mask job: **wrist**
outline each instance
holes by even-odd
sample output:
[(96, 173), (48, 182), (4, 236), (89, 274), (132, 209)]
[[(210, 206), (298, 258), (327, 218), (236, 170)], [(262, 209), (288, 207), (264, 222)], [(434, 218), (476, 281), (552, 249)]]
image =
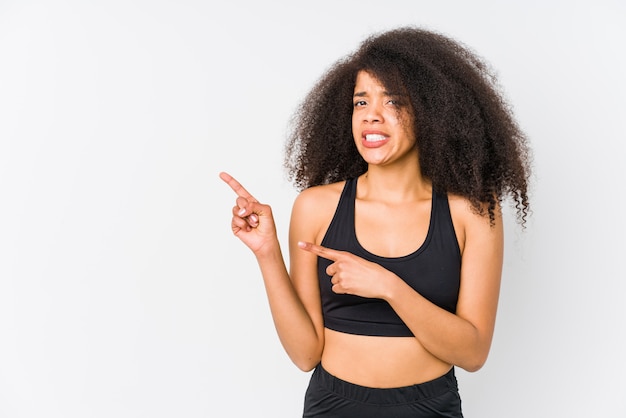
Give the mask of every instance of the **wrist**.
[(279, 242), (277, 238), (275, 238), (265, 243), (255, 250), (254, 254), (257, 259), (259, 263), (266, 260), (270, 260), (278, 258), (282, 259), (282, 253)]
[(384, 281), (385, 285), (383, 290), (383, 294), (382, 299), (390, 303), (400, 294), (405, 290), (406, 284), (400, 277), (393, 273), (389, 272)]

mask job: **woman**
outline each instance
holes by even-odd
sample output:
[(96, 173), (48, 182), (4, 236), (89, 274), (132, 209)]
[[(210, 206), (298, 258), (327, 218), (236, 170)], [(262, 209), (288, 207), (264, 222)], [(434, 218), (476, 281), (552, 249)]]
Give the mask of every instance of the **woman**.
[(337, 62), (318, 82), (297, 112), (285, 159), (291, 181), (301, 190), (293, 205), (289, 236), (290, 264), (289, 272), (284, 263), (270, 206), (260, 203), (231, 176), (223, 172), (219, 175), (237, 194), (231, 230), (254, 252), (262, 273), (274, 322), (282, 344), (293, 362), (304, 371), (314, 370), (305, 398), (304, 417), (462, 417), (454, 366), (476, 372), (485, 362), (492, 342), (501, 277), (503, 251), (502, 200), (510, 197), (517, 209), (518, 221), (524, 224), (528, 211), (527, 184), (529, 164), (527, 144), (485, 64), (469, 50), (446, 36), (408, 26), (367, 38), (356, 52)]

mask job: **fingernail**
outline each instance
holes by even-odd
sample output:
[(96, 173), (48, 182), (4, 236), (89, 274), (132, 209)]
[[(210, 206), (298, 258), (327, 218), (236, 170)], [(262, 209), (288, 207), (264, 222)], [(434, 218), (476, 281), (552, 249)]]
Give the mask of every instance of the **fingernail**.
[(299, 246), (297, 247), (304, 248), (306, 247), (306, 243), (301, 241), (298, 241), (297, 245)]
[(241, 208), (238, 213), (239, 216), (243, 216), (241, 215), (245, 214), (246, 210), (245, 208)]

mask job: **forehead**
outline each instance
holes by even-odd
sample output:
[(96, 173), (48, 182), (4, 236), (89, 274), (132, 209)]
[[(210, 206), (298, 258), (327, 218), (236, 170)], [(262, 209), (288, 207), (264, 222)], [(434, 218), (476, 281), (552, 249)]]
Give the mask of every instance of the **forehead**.
[(382, 91), (386, 90), (380, 81), (374, 76), (368, 72), (362, 70), (357, 73), (355, 84), (354, 92), (377, 91)]

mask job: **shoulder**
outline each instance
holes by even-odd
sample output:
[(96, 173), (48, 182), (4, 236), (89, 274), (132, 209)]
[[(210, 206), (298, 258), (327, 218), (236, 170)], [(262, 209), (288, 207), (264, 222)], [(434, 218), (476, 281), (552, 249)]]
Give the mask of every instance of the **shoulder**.
[(295, 205), (308, 207), (313, 206), (317, 207), (326, 203), (330, 200), (338, 200), (343, 190), (346, 181), (339, 182), (325, 185), (314, 186), (301, 191), (295, 199)]
[(345, 184), (345, 181), (335, 183), (311, 187), (304, 190), (297, 195), (293, 205), (292, 214), (292, 226), (298, 229), (305, 228), (314, 232), (315, 236), (320, 237), (330, 223), (337, 207), (342, 192)]
[(456, 235), (462, 252), (468, 241), (476, 240), (479, 237), (490, 237), (497, 240), (502, 236), (502, 215), (500, 205), (495, 209), (495, 218), (493, 223), (490, 221), (486, 205), (483, 207), (484, 212), (481, 214), (473, 207), (468, 199), (459, 195), (452, 194), (448, 194), (448, 201), (452, 220)]

